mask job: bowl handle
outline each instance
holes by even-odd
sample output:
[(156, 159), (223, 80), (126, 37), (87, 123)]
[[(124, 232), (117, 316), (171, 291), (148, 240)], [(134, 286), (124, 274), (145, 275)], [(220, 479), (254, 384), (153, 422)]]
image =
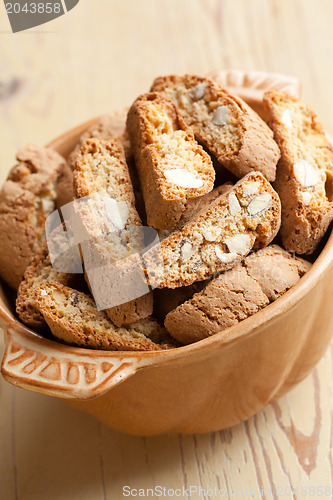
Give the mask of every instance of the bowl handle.
[(86, 350), (60, 344), (41, 337), (12, 320), (0, 324), (4, 328), (7, 338), (7, 343), (1, 367), (1, 371), (4, 378), (13, 385), (33, 391), (62, 398), (87, 400), (102, 395), (118, 384), (136, 373), (137, 369), (147, 364), (148, 360), (138, 358), (135, 354)]

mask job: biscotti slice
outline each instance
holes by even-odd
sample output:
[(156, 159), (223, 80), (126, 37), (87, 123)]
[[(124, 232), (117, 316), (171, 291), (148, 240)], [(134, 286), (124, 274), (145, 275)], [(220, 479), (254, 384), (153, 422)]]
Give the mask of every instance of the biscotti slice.
[[(141, 221), (135, 207), (135, 199), (123, 149), (119, 140), (115, 138), (109, 141), (98, 139), (89, 139), (82, 146), (76, 160), (76, 166), (74, 172), (74, 190), (77, 198), (89, 197), (88, 202), (78, 207), (82, 224), (86, 232), (88, 241), (85, 245), (81, 245), (84, 255), (87, 281), (96, 299), (96, 290), (105, 287), (105, 295), (111, 294), (113, 282), (105, 283), (106, 272), (114, 263), (138, 252), (142, 249), (140, 234), (135, 238), (135, 227), (141, 228)], [(145, 293), (139, 297), (125, 302), (107, 309), (107, 313), (115, 325), (119, 326), (137, 321), (150, 315), (153, 309), (153, 296), (145, 282), (138, 285), (140, 290), (145, 289)], [(94, 270), (103, 265), (105, 269), (102, 276), (103, 284), (100, 280), (100, 275)], [(135, 278), (140, 281), (141, 277), (135, 274)], [(96, 265), (95, 261), (100, 259), (100, 263)], [(89, 275), (91, 267), (94, 271)]]
[(124, 108), (122, 110), (101, 116), (81, 135), (78, 142), (68, 158), (68, 163), (74, 171), (76, 158), (84, 142), (89, 139), (97, 138), (107, 140), (113, 139), (115, 137), (119, 138), (125, 150), (126, 156), (131, 156), (129, 141), (126, 130), (126, 120), (128, 109)]
[[(36, 302), (35, 291), (42, 283), (51, 281), (76, 288), (77, 286), (81, 285), (84, 280), (82, 275), (61, 272), (55, 269), (52, 264), (47, 244), (46, 242), (32, 260), (25, 272), (24, 277), (19, 287), (16, 302), (16, 311), (20, 319), (28, 326), (34, 330), (40, 331), (44, 331), (47, 327), (43, 317), (39, 310)], [(53, 234), (52, 239), (55, 244), (55, 237)]]
[[(217, 272), (232, 268), (252, 250), (266, 246), (273, 240), (280, 227), (280, 199), (268, 181), (259, 173), (251, 173), (238, 182), (230, 191), (220, 196), (207, 208), (180, 229), (173, 232), (162, 241), (158, 247), (153, 248), (144, 255), (148, 274), (152, 285), (159, 288), (167, 287), (172, 288), (189, 285), (196, 281), (207, 279)], [(160, 257), (161, 265), (154, 265), (155, 257)]]
[(160, 92), (176, 103), (187, 125), (193, 129), (196, 139), (208, 149), (224, 167), (228, 169), (236, 176), (240, 178), (252, 171), (260, 171), (270, 181), (275, 180), (276, 170), (276, 165), (280, 156), (279, 149), (273, 138), (272, 132), (263, 120), (240, 98), (232, 95), (210, 79), (192, 75), (178, 76), (158, 77), (153, 84), (151, 90), (155, 92)]
[(124, 149), (126, 160), (129, 170), (136, 200), (136, 206), (142, 220), (145, 222), (145, 212), (143, 198), (139, 179), (136, 171), (135, 164), (126, 128), (126, 120), (128, 111), (128, 107), (123, 109), (102, 116), (81, 135), (78, 142), (68, 158), (68, 163), (71, 169), (74, 170), (76, 158), (79, 153), (83, 143), (88, 139), (98, 138), (99, 139), (109, 140), (117, 137), (120, 141)]
[(164, 328), (151, 318), (146, 318), (125, 327), (116, 327), (109, 319), (105, 312), (97, 310), (93, 299), (87, 295), (57, 283), (43, 283), (36, 293), (38, 306), (55, 337), (63, 342), (81, 347), (108, 350), (144, 350), (149, 351), (167, 349), (175, 346)]
[(264, 95), (264, 104), (269, 115), (269, 123), (274, 132), (275, 138), (281, 150), (281, 159), (278, 165), (276, 182), (274, 186), (278, 192), (282, 202), (282, 216), (281, 233), (283, 244), (287, 250), (294, 251), (299, 254), (312, 254), (333, 218), (333, 149), (325, 134), (323, 128), (312, 109), (293, 97), (286, 94), (270, 91)]
[(32, 258), (44, 242), (45, 238), (45, 219), (56, 209), (56, 193), (57, 179), (65, 164), (65, 160), (57, 153), (49, 149), (30, 144), (18, 150), (17, 157), (19, 163), (11, 171), (0, 192), (0, 276), (12, 287), (17, 289), (23, 277), (25, 271)]
[(196, 294), (188, 301), (180, 305), (166, 316), (165, 325), (170, 334), (182, 344), (186, 344), (194, 342), (218, 333), (231, 326), (254, 314), (281, 296), (299, 281), (311, 266), (309, 262), (294, 256), (276, 245), (271, 245), (246, 257), (242, 263), (220, 275), (209, 283), (204, 290)]
[(127, 127), (140, 178), (146, 209), (148, 225), (157, 229), (172, 229), (177, 225), (186, 207), (187, 201), (193, 198), (197, 198), (211, 191), (214, 185), (215, 171), (210, 157), (196, 141), (192, 133), (183, 122), (175, 105), (158, 94), (151, 93), (140, 96), (133, 104), (128, 114)]

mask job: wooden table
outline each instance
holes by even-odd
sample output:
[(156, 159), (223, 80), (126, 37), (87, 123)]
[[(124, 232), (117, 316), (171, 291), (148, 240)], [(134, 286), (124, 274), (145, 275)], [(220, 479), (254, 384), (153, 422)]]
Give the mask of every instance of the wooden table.
[[(304, 99), (315, 107), (327, 130), (333, 132), (332, 0), (130, 0), (82, 0), (74, 10), (51, 23), (23, 33), (11, 34), (2, 2), (0, 8), (0, 132), (1, 136), (0, 163), (0, 181), (4, 180), (18, 147), (29, 141), (43, 144), (67, 129), (91, 117), (129, 104), (138, 94), (147, 90), (154, 77), (161, 74), (191, 72), (203, 74), (213, 69), (229, 67), (283, 72), (298, 76), (304, 84)], [(92, 418), (69, 408), (57, 400), (14, 388), (0, 379), (0, 498), (5, 500), (18, 499), (60, 499), (117, 500), (123, 498), (123, 487), (141, 488), (164, 487), (168, 489), (185, 488), (183, 498), (308, 498), (322, 495), (328, 499), (333, 482), (332, 472), (333, 352), (331, 347), (310, 376), (290, 393), (248, 421), (228, 430), (207, 435), (188, 436), (168, 435), (152, 438), (130, 437), (110, 430)], [(195, 487), (207, 490), (205, 495), (193, 492)], [(220, 496), (215, 495), (214, 488), (221, 489)]]

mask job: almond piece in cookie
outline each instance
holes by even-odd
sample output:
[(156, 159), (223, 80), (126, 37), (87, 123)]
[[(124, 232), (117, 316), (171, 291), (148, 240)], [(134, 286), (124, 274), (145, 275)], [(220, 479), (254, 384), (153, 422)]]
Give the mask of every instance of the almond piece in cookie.
[(210, 157), (196, 141), (192, 133), (184, 123), (175, 105), (158, 94), (151, 93), (140, 96), (133, 104), (128, 114), (127, 127), (140, 178), (146, 208), (148, 225), (157, 229), (172, 229), (178, 224), (189, 200), (200, 197), (212, 190), (214, 185), (215, 171)]
[(322, 126), (311, 108), (295, 98), (285, 94), (271, 91), (264, 94), (264, 104), (269, 115), (269, 123), (274, 132), (275, 138), (281, 150), (281, 159), (278, 164), (277, 177), (274, 185), (281, 199), (282, 207), (282, 216), (281, 233), (283, 244), (287, 250), (293, 251), (299, 254), (312, 254), (333, 219), (333, 149), (326, 136)]
[(151, 90), (160, 93), (175, 102), (186, 124), (192, 129), (197, 140), (211, 152), (221, 164), (239, 178), (253, 171), (259, 171), (270, 181), (275, 180), (276, 170), (276, 165), (280, 156), (279, 149), (273, 138), (272, 132), (263, 120), (240, 98), (232, 95), (226, 90), (210, 79), (191, 75), (179, 76), (158, 77), (154, 82)]
[(234, 268), (223, 273), (209, 283), (205, 288), (190, 299), (177, 307), (166, 316), (165, 325), (170, 334), (182, 344), (188, 344), (216, 334), (254, 314), (281, 296), (299, 281), (311, 266), (309, 262), (294, 256), (276, 245), (271, 245), (248, 256)]
[[(152, 284), (160, 289), (166, 287), (173, 288), (189, 285), (196, 281), (207, 279), (215, 273), (232, 268), (246, 256), (251, 250), (263, 247), (269, 244), (278, 232), (280, 225), (280, 201), (278, 195), (261, 173), (253, 173), (247, 175), (241, 180), (229, 191), (218, 197), (212, 204), (205, 208), (193, 219), (161, 241), (158, 248), (153, 248), (144, 255), (147, 271)], [(161, 257), (162, 265), (154, 266), (153, 260), (157, 252)]]
[[(136, 210), (133, 189), (123, 149), (119, 140), (115, 138), (109, 141), (98, 139), (88, 139), (82, 146), (76, 160), (76, 166), (74, 172), (74, 190), (77, 198), (89, 197), (87, 203), (76, 205), (89, 242), (81, 246), (85, 260), (86, 278), (91, 289), (100, 288), (107, 298), (112, 294), (112, 287), (113, 283), (102, 276), (102, 281), (96, 284), (92, 279), (100, 280), (100, 275), (96, 273), (89, 274), (86, 269), (104, 266), (106, 271), (116, 262), (138, 253), (142, 248), (140, 239), (142, 234), (135, 238), (135, 227), (139, 227), (138, 234), (142, 226), (140, 218)], [(147, 293), (148, 287), (146, 283), (135, 284), (141, 289), (146, 288), (143, 295), (127, 302), (125, 297), (119, 305), (107, 309), (107, 313), (115, 325), (119, 326), (137, 321), (150, 315), (153, 309), (153, 296), (151, 292)], [(140, 276), (134, 275), (140, 281)], [(96, 265), (96, 260), (101, 261)]]
[(125, 327), (116, 327), (109, 319), (105, 312), (98, 311), (92, 298), (87, 295), (57, 283), (43, 283), (36, 292), (37, 304), (53, 334), (57, 339), (69, 344), (93, 349), (134, 351), (139, 350), (151, 351), (171, 348), (176, 346), (164, 328), (151, 318), (146, 318)]
[(65, 160), (57, 153), (49, 149), (30, 144), (20, 149), (17, 154), (18, 164), (12, 169), (0, 192), (0, 276), (12, 287), (17, 289), (23, 277), (24, 273), (32, 258), (44, 242), (45, 238), (45, 232), (44, 227), (46, 218), (56, 209), (56, 189), (58, 177), (65, 165)]

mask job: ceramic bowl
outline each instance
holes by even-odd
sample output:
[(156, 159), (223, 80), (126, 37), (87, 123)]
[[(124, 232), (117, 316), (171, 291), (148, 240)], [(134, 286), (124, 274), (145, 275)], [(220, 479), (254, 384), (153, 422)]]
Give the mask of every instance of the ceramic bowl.
[[(333, 295), (333, 234), (330, 234), (311, 268), (299, 282), (282, 297), (255, 315), (220, 333), (191, 345), (163, 352), (122, 352), (96, 351), (68, 346), (46, 339), (22, 325), (13, 314), (13, 303), (4, 287), (0, 287), (0, 315), (6, 335), (6, 348), (2, 365), (2, 374), (6, 380), (19, 387), (64, 399), (72, 406), (88, 412), (113, 428), (123, 432), (140, 435), (153, 435), (171, 431), (183, 433), (201, 433), (223, 429), (245, 420), (260, 410), (268, 403), (284, 394), (306, 377), (327, 349), (333, 332), (333, 317), (331, 310)], [(65, 156), (71, 151), (81, 133), (94, 121), (92, 121), (70, 131), (48, 145)], [(244, 82), (250, 80), (251, 74), (237, 72), (243, 87), (232, 89), (247, 98)], [(266, 75), (266, 88), (274, 88), (274, 78), (281, 86), (284, 76)], [(261, 76), (257, 90), (257, 107), (260, 106), (263, 89)], [(224, 72), (223, 76), (228, 84), (232, 72)], [(255, 83), (248, 87), (251, 102)], [(297, 85), (293, 88), (296, 94), (299, 89)], [(285, 84), (291, 84), (286, 77)]]

